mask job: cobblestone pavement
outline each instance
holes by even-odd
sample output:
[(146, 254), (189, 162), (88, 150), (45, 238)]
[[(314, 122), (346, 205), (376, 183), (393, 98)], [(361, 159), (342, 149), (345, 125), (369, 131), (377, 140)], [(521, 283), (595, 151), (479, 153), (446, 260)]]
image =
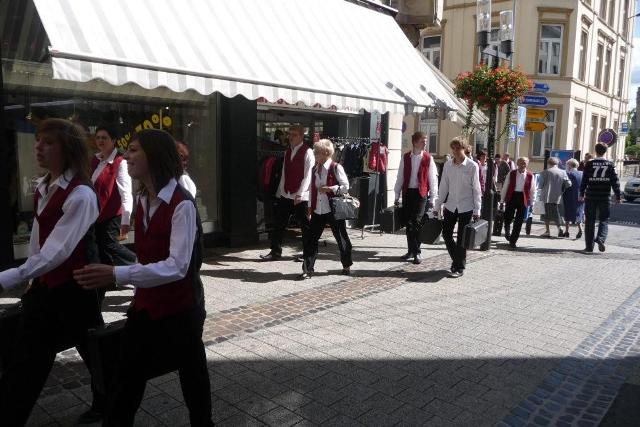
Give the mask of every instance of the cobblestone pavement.
[[(633, 248), (609, 244), (605, 254), (581, 255), (582, 241), (522, 236), (518, 251), (507, 251), (502, 237), (491, 252), (469, 251), (467, 271), (461, 279), (445, 278), (450, 262), (443, 245), (424, 248), (421, 266), (396, 261), (405, 252), (405, 236), (368, 234), (364, 240), (353, 230), (354, 264), (352, 277), (341, 276), (336, 246), (328, 234), (312, 280), (296, 281), (301, 265), (290, 260), (267, 263), (255, 261), (265, 246), (237, 252), (212, 250), (203, 269), (208, 311), (204, 335), (209, 366), (215, 422), (221, 425), (470, 425), (597, 425), (640, 358), (640, 292), (638, 281), (640, 254)], [(72, 425), (91, 399), (86, 370), (73, 349), (61, 354), (28, 425)], [(188, 420), (177, 375), (171, 374), (150, 381), (135, 424), (142, 425), (184, 425)], [(105, 309), (109, 320), (121, 318), (130, 297), (130, 291), (108, 293)], [(615, 231), (640, 234), (640, 228), (611, 228)], [(14, 300), (0, 299), (0, 309)]]

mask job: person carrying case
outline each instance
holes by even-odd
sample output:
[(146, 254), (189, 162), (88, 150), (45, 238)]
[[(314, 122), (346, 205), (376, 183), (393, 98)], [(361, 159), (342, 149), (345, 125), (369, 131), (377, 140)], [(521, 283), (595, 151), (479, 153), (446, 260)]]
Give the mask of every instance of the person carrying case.
[(443, 220), (439, 218), (435, 214), (432, 218), (426, 212), (423, 218), (423, 224), (420, 233), (420, 239), (421, 243), (429, 244), (431, 245), (439, 243), (439, 239), (441, 235), (443, 224)]
[(488, 234), (488, 221), (480, 219), (466, 225), (463, 231), (463, 246), (468, 250), (473, 249), (478, 247), (487, 240)]
[(392, 234), (397, 232), (404, 226), (402, 218), (402, 208), (399, 206), (390, 206), (382, 211), (381, 220), (381, 228), (384, 233)]

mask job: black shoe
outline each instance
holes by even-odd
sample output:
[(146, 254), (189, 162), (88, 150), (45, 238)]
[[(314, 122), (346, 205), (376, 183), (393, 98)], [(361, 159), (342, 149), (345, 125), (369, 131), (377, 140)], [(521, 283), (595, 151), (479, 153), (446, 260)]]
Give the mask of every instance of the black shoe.
[(576, 239), (580, 239), (582, 236), (582, 230), (581, 231), (580, 229), (576, 235)]
[(296, 262), (303, 262), (304, 259), (303, 254), (296, 254), (293, 256), (293, 260)]
[(312, 274), (313, 273), (308, 272), (304, 272), (298, 276), (298, 280), (306, 280), (311, 278)]
[(96, 423), (102, 421), (103, 415), (100, 411), (94, 409), (90, 409), (79, 416), (76, 424), (89, 424)]
[(343, 268), (341, 274), (344, 275), (350, 275), (351, 271), (350, 272), (350, 267), (345, 267), (347, 268)]
[(598, 239), (594, 242), (598, 245), (598, 250), (601, 252), (605, 252), (606, 248), (604, 242)]
[(413, 264), (421, 264), (422, 260), (422, 258), (421, 254), (416, 254), (413, 259)]
[(458, 278), (462, 276), (463, 274), (462, 270), (455, 270), (453, 269), (446, 275), (450, 278)]
[(593, 253), (593, 249), (585, 248), (582, 252), (582, 253), (587, 254), (591, 254)]
[(515, 242), (511, 242), (510, 241), (509, 246), (511, 249), (516, 249), (517, 247)]
[(405, 261), (409, 261), (410, 259), (414, 258), (414, 256), (411, 252), (407, 252), (406, 254), (401, 257), (401, 260)]
[(275, 261), (280, 259), (281, 258), (281, 254), (279, 254), (272, 252), (267, 253), (269, 254), (264, 255), (260, 255), (260, 258), (264, 261)]
[(564, 231), (561, 229), (559, 229), (558, 233), (558, 237), (560, 237), (560, 238), (564, 237)]
[(568, 238), (570, 238), (570, 234), (569, 231), (565, 231), (563, 235), (563, 237)]

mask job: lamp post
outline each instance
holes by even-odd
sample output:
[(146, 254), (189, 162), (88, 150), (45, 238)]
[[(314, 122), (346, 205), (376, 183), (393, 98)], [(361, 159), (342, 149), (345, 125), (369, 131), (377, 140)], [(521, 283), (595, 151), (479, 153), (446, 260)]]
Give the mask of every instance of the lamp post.
[[(477, 0), (477, 44), (481, 51), (480, 57), (481, 63), (483, 53), (493, 58), (492, 68), (497, 68), (500, 57), (500, 50), (508, 58), (513, 54), (513, 11), (504, 11), (500, 13), (500, 29), (499, 33), (500, 45), (495, 48), (495, 53), (484, 52), (488, 44), (489, 33), (491, 29), (491, 0)], [(496, 138), (496, 129), (498, 109), (497, 104), (489, 107), (489, 117), (487, 151), (487, 171), (485, 181), (485, 188), (482, 201), (481, 217), (488, 222), (487, 240), (481, 246), (481, 250), (489, 250), (491, 242), (496, 194), (493, 183), (494, 169), (494, 158)], [(512, 119), (508, 116), (507, 120)]]

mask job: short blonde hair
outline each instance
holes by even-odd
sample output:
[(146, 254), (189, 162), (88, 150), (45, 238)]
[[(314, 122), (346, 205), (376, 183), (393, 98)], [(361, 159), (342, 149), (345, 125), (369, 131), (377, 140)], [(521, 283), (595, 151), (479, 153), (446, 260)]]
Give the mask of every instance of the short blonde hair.
[(547, 161), (548, 164), (554, 166), (558, 165), (560, 162), (559, 158), (555, 157), (549, 157)]
[(452, 139), (450, 143), (450, 148), (454, 148), (454, 145), (458, 145), (466, 151), (470, 150), (471, 147), (466, 138), (465, 138), (461, 136), (457, 136)]
[(569, 159), (566, 163), (566, 166), (572, 169), (576, 169), (579, 165), (579, 162), (575, 159), (571, 158), (573, 159)]
[(521, 160), (525, 161), (525, 162), (528, 166), (529, 162), (529, 158), (525, 156), (522, 156), (518, 158), (516, 162)]
[(313, 148), (314, 154), (319, 153), (325, 154), (326, 156), (330, 158), (332, 157), (334, 153), (334, 149), (333, 144), (329, 139), (320, 139), (320, 140), (314, 143)]

